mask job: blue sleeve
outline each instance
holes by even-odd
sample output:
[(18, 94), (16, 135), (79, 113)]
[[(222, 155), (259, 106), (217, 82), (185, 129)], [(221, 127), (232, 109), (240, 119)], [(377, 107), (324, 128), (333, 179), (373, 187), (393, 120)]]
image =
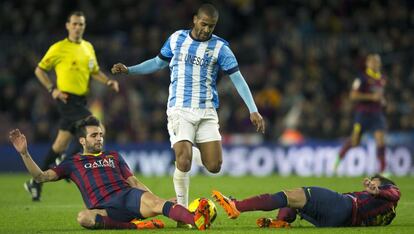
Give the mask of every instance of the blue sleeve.
[(221, 49), (218, 56), (218, 63), (220, 67), (225, 73), (229, 75), (239, 71), (238, 64), (238, 63), (233, 53), (227, 45), (224, 45)]
[(232, 82), (236, 88), (239, 94), (242, 98), (248, 108), (250, 113), (258, 112), (258, 110), (255, 103), (249, 88), (248, 85), (239, 70), (230, 75), (230, 78)]
[(149, 74), (164, 68), (168, 65), (168, 62), (163, 60), (158, 56), (157, 56), (152, 59), (147, 60), (137, 65), (132, 66), (128, 67), (128, 73), (131, 74)]

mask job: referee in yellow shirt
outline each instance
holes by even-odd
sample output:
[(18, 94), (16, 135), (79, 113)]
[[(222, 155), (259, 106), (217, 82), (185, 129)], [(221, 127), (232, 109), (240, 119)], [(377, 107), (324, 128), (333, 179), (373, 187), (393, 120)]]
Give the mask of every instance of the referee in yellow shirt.
[[(66, 150), (75, 132), (75, 126), (77, 121), (92, 115), (87, 106), (86, 96), (89, 90), (89, 81), (90, 77), (99, 81), (106, 85), (116, 92), (119, 92), (119, 85), (117, 81), (109, 79), (99, 68), (94, 49), (91, 43), (82, 39), (86, 25), (84, 13), (76, 10), (69, 15), (66, 23), (66, 27), (69, 37), (52, 45), (35, 69), (35, 75), (56, 101), (60, 115), (59, 130), (56, 138), (47, 156), (41, 169), (46, 171), (50, 164)], [(36, 182), (32, 179), (24, 184), (27, 191), (31, 193), (33, 201), (39, 201), (41, 193), (41, 184)], [(49, 79), (48, 72), (53, 69), (56, 71), (56, 85)]]

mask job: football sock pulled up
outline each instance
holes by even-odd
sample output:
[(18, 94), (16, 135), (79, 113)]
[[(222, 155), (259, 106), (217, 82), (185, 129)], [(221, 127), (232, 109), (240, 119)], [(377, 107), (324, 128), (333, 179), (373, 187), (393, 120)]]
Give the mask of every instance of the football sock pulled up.
[(190, 212), (184, 207), (179, 204), (175, 204), (169, 201), (168, 201), (164, 204), (163, 209), (163, 215), (170, 218), (171, 219), (182, 222), (188, 224), (195, 225), (194, 220), (194, 215)]
[(132, 223), (128, 222), (122, 222), (116, 221), (106, 216), (96, 215), (95, 222), (95, 227), (94, 225), (93, 229), (136, 229), (136, 225)]
[(241, 212), (250, 211), (260, 210), (263, 211), (269, 211), (287, 206), (287, 198), (284, 192), (277, 192), (279, 193), (271, 194), (264, 194), (257, 196), (256, 196), (239, 201), (234, 201), (237, 209)]
[(177, 168), (176, 167), (173, 176), (174, 188), (176, 193), (177, 203), (185, 207), (188, 207), (189, 187), (190, 183), (190, 176), (188, 172), (183, 172), (181, 171)]

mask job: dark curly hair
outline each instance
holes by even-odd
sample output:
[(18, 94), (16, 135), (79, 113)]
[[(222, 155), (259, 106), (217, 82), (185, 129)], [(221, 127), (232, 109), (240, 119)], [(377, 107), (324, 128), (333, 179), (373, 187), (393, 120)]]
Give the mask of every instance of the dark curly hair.
[(389, 185), (387, 184), (396, 185), (393, 181), (379, 174), (377, 174), (373, 176), (372, 175), (371, 180), (372, 180), (376, 178), (380, 180), (381, 184), (381, 186), (384, 185)]
[(97, 118), (93, 116), (90, 116), (86, 118), (79, 121), (78, 122), (76, 125), (76, 134), (78, 138), (81, 137), (86, 137), (87, 132), (86, 131), (86, 127), (89, 126), (100, 126), (100, 122)]

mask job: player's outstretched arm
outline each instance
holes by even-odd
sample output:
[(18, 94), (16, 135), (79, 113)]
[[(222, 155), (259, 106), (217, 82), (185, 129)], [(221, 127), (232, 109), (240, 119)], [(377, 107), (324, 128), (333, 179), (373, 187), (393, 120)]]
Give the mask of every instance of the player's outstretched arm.
[(114, 74), (127, 74), (138, 75), (149, 74), (155, 72), (164, 68), (168, 66), (168, 62), (164, 60), (157, 56), (153, 58), (145, 61), (139, 64), (129, 67), (128, 67), (121, 63), (114, 64), (112, 68), (111, 67), (111, 72)]
[(16, 150), (21, 156), (24, 163), (29, 172), (37, 182), (44, 182), (57, 180), (58, 178), (57, 174), (52, 170), (42, 171), (38, 166), (33, 160), (30, 155), (28, 151), (27, 142), (25, 135), (21, 133), (19, 129), (14, 129), (16, 130), (12, 130), (9, 134), (9, 138)]
[(249, 110), (250, 114), (250, 119), (253, 124), (256, 128), (256, 131), (259, 132), (264, 133), (265, 131), (265, 123), (263, 118), (258, 111), (251, 93), (249, 88), (245, 80), (240, 72), (241, 71), (237, 71), (232, 74), (230, 74), (230, 78), (232, 82), (236, 88), (239, 94), (240, 95), (247, 106)]

